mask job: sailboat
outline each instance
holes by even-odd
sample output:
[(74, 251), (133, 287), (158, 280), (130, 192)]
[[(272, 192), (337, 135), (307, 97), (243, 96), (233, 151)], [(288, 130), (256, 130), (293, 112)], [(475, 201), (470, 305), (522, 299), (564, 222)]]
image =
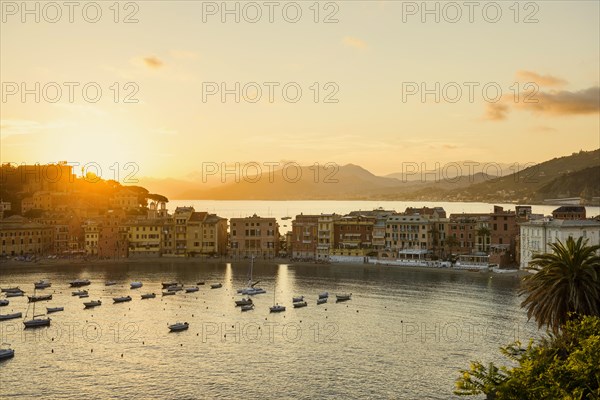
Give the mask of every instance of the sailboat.
[(238, 293), (246, 295), (253, 295), (266, 293), (266, 290), (254, 286), (259, 283), (258, 281), (253, 283), (252, 281), (253, 267), (254, 256), (252, 256), (250, 266), (248, 278), (248, 283), (247, 287), (242, 289), (238, 289)]
[(273, 303), (274, 303), (272, 307), (270, 307), (270, 312), (282, 312), (286, 310), (286, 307), (278, 304), (275, 302), (276, 290), (276, 285), (275, 283), (274, 290), (274, 299)]
[[(36, 316), (35, 311), (36, 302), (33, 302), (33, 318), (30, 320), (24, 320), (23, 322), (26, 328), (32, 327), (49, 326), (51, 321), (50, 317), (40, 318), (37, 317), (43, 317), (46, 315), (44, 314), (37, 315)], [(28, 309), (26, 313), (26, 318), (29, 310), (29, 306)], [(34, 292), (34, 297), (35, 295), (35, 290)]]

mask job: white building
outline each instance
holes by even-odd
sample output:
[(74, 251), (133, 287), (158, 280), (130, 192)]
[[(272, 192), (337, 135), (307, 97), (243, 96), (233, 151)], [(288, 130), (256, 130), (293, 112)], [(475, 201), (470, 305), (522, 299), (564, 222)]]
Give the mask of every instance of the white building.
[(536, 253), (550, 253), (552, 250), (549, 244), (559, 241), (565, 243), (569, 237), (573, 237), (576, 241), (580, 236), (588, 240), (588, 245), (600, 245), (600, 221), (596, 220), (564, 220), (548, 218), (546, 218), (525, 222), (520, 224), (520, 269), (525, 269)]

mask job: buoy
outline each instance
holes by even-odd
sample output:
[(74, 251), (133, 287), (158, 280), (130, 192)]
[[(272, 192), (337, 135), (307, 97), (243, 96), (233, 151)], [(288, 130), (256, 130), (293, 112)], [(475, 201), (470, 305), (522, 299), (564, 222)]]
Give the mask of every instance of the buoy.
[(121, 355), (121, 358), (123, 358), (123, 352)]
[(52, 348), (51, 353), (54, 353), (54, 350)]
[(91, 349), (91, 353), (93, 353), (93, 349)]

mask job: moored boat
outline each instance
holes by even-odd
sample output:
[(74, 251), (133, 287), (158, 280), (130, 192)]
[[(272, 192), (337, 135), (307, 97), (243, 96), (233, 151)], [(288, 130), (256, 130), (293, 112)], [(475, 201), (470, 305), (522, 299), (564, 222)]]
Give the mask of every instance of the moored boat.
[(220, 283), (215, 283), (217, 284), (213, 284), (209, 285), (211, 286), (211, 289), (217, 289), (222, 287), (222, 284)]
[(183, 289), (183, 285), (175, 284), (177, 285), (172, 285), (167, 287), (166, 290), (169, 291), (175, 292), (178, 291), (182, 291)]
[(7, 298), (12, 297), (19, 297), (24, 296), (24, 293), (26, 292), (20, 291), (16, 291), (12, 292), (6, 292), (6, 296)]
[(117, 282), (115, 281), (107, 281), (106, 283), (105, 281), (105, 286), (111, 286), (116, 285)]
[(113, 299), (114, 303), (118, 303), (131, 301), (132, 299), (129, 295), (128, 296), (114, 297)]
[(87, 295), (88, 293), (88, 291), (86, 290), (81, 290), (73, 292), (72, 291), (72, 296), (78, 296)]
[(51, 283), (47, 281), (43, 280), (41, 280), (39, 281), (34, 283), (35, 290), (36, 289), (43, 289), (47, 288), (51, 286)]
[(298, 297), (293, 297), (292, 301), (293, 303), (300, 302), (304, 301), (304, 296), (300, 296)]
[(141, 295), (141, 299), (151, 299), (156, 297), (156, 294), (154, 293), (146, 293), (148, 294), (143, 294)]
[[(23, 322), (26, 328), (34, 327), (49, 326), (51, 322), (51, 320), (49, 317), (45, 317), (45, 315), (36, 315), (35, 312), (36, 302), (33, 302), (33, 309), (32, 314), (33, 316), (31, 320), (24, 320)], [(25, 318), (27, 318), (27, 314), (29, 310), (29, 307), (28, 309)], [(35, 296), (35, 291), (34, 294)]]
[(189, 324), (186, 322), (182, 323), (176, 323), (168, 326), (171, 332), (187, 330), (189, 328)]
[(10, 302), (9, 300), (5, 299), (0, 299), (0, 306), (8, 306)]
[(242, 312), (247, 311), (253, 310), (254, 308), (254, 304), (247, 304), (249, 305), (245, 305), (241, 306), (241, 310)]
[(328, 299), (326, 296), (325, 298), (321, 298), (317, 299), (317, 305), (318, 305), (322, 304), (327, 303)]
[(28, 298), (28, 302), (46, 301), (52, 299), (52, 294), (48, 294), (50, 295), (39, 295), (27, 296)]
[(17, 287), (1, 288), (0, 291), (3, 292), (18, 292), (22, 291), (18, 286)]
[(343, 294), (339, 295), (336, 295), (336, 302), (341, 302), (351, 300), (351, 294)]
[(162, 284), (162, 288), (165, 289), (171, 286), (177, 286), (178, 284), (178, 282), (173, 281), (171, 282), (163, 282)]
[(282, 312), (286, 310), (286, 307), (281, 305), (280, 305), (277, 304), (270, 307), (270, 312)]
[(176, 295), (176, 291), (162, 291), (162, 296)]
[(329, 297), (329, 293), (328, 292), (324, 292), (319, 294), (319, 299), (325, 299)]
[(199, 288), (197, 287), (189, 287), (185, 289), (186, 294), (187, 293), (190, 293), (199, 291)]
[(95, 300), (97, 301), (93, 301), (85, 302), (83, 303), (85, 308), (92, 308), (98, 306), (99, 306), (103, 303), (99, 300)]
[(8, 320), (22, 317), (22, 313), (20, 312), (16, 312), (18, 313), (4, 314), (0, 314), (0, 320)]
[(10, 349), (10, 344), (6, 343), (2, 343), (2, 348), (0, 348), (0, 360), (8, 359), (14, 357), (15, 352), (14, 349)]
[(141, 282), (131, 282), (130, 284), (130, 288), (133, 289), (141, 288), (143, 285), (143, 283)]
[(253, 304), (253, 300), (249, 298), (243, 298), (240, 300), (236, 300), (235, 302), (236, 306), (244, 306)]
[(87, 279), (77, 279), (68, 283), (71, 285), (69, 286), (74, 287), (78, 287), (90, 285), (91, 283), (92, 282)]
[(201, 282), (197, 282), (197, 284), (198, 286), (205, 285), (205, 282), (203, 281), (199, 281)]
[(303, 302), (294, 302), (293, 305), (294, 308), (298, 308), (305, 307), (307, 306), (307, 302), (305, 301), (301, 301)]
[(64, 307), (47, 307), (46, 310), (47, 310), (47, 314), (63, 311), (64, 311)]

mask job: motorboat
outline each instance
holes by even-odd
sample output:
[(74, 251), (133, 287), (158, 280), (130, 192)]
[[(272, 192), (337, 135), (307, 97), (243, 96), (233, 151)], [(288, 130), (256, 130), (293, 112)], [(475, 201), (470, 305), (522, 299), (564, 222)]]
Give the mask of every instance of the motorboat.
[(86, 292), (81, 294), (77, 297), (82, 298), (88, 298), (89, 296), (90, 295)]
[(16, 312), (18, 313), (4, 314), (0, 314), (0, 320), (8, 320), (22, 317), (22, 313), (20, 312)]
[(141, 282), (134, 282), (130, 283), (130, 288), (133, 289), (141, 288), (143, 285), (143, 283)]
[(182, 291), (183, 289), (183, 285), (177, 284), (169, 286), (165, 289), (168, 291), (176, 292), (177, 291)]
[(2, 343), (2, 348), (0, 348), (0, 360), (8, 359), (14, 357), (15, 352), (14, 349), (10, 349), (10, 344), (6, 343)]
[(320, 298), (318, 299), (325, 299), (329, 297), (329, 293), (327, 292), (322, 292), (324, 293), (320, 293), (318, 297)]
[(0, 306), (8, 306), (10, 302), (9, 300), (4, 299), (0, 299)]
[(294, 302), (293, 305), (294, 308), (298, 308), (305, 307), (307, 306), (307, 302), (306, 301), (302, 301), (300, 302)]
[(240, 300), (236, 300), (235, 302), (236, 306), (242, 306), (249, 305), (253, 304), (253, 303), (252, 299), (248, 298), (243, 298)]
[(205, 285), (205, 282), (203, 281), (199, 281), (201, 282), (197, 282), (197, 284), (198, 286)]
[(253, 310), (254, 308), (254, 304), (247, 304), (249, 305), (245, 305), (241, 306), (241, 310), (242, 312), (247, 311)]
[(9, 293), (10, 292), (21, 292), (22, 290), (17, 286), (18, 287), (1, 288), (0, 291), (3, 292)]
[(326, 296), (325, 298), (321, 298), (317, 299), (317, 305), (318, 305), (322, 304), (327, 303), (328, 299)]
[(336, 295), (336, 302), (341, 302), (351, 300), (351, 294), (343, 294), (339, 295)]
[(297, 297), (293, 297), (292, 301), (294, 302), (292, 303), (300, 302), (304, 301), (304, 296), (301, 296)]
[(47, 310), (47, 314), (63, 311), (64, 311), (64, 307), (47, 307), (46, 310)]
[(69, 286), (74, 287), (78, 287), (90, 285), (92, 283), (87, 279), (77, 279), (68, 283), (71, 285)]
[(173, 281), (171, 282), (163, 282), (162, 284), (162, 288), (165, 289), (171, 286), (177, 286), (178, 284), (178, 282)]
[(46, 301), (52, 299), (52, 294), (48, 294), (50, 295), (41, 295), (37, 296), (35, 295), (31, 296), (27, 296), (28, 298), (28, 302)]
[(213, 284), (209, 285), (211, 286), (211, 289), (217, 289), (222, 287), (222, 284), (220, 283), (215, 283), (217, 284)]
[(174, 291), (163, 291), (162, 294), (162, 296), (174, 295), (177, 293)]
[(129, 295), (128, 296), (114, 297), (113, 299), (114, 303), (118, 303), (131, 301), (132, 299)]
[(270, 307), (270, 311), (271, 313), (276, 312), (282, 312), (286, 310), (286, 307), (278, 304), (277, 304)]
[(170, 325), (169, 326), (170, 331), (173, 332), (186, 330), (189, 328), (189, 324), (186, 322), (182, 323), (177, 323)]
[(189, 288), (185, 288), (185, 292), (188, 293), (196, 292), (200, 290), (199, 289), (198, 287), (187, 287)]
[(143, 294), (141, 295), (141, 299), (151, 299), (156, 297), (156, 294), (154, 293), (146, 293), (148, 294)]
[(106, 283), (105, 281), (105, 286), (111, 286), (116, 285), (117, 282), (115, 281), (107, 281)]
[(87, 295), (88, 293), (88, 291), (86, 290), (78, 290), (80, 291), (76, 291), (72, 292), (72, 296), (78, 296)]
[(41, 280), (39, 281), (34, 283), (35, 290), (36, 289), (43, 289), (47, 288), (51, 286), (51, 283), (47, 281), (43, 280)]
[(85, 308), (92, 308), (98, 306), (99, 306), (103, 303), (99, 300), (95, 300), (97, 301), (93, 301), (85, 302), (83, 303)]
[(12, 297), (19, 297), (24, 296), (24, 293), (26, 292), (20, 291), (16, 291), (12, 292), (6, 292), (6, 296), (7, 298)]

